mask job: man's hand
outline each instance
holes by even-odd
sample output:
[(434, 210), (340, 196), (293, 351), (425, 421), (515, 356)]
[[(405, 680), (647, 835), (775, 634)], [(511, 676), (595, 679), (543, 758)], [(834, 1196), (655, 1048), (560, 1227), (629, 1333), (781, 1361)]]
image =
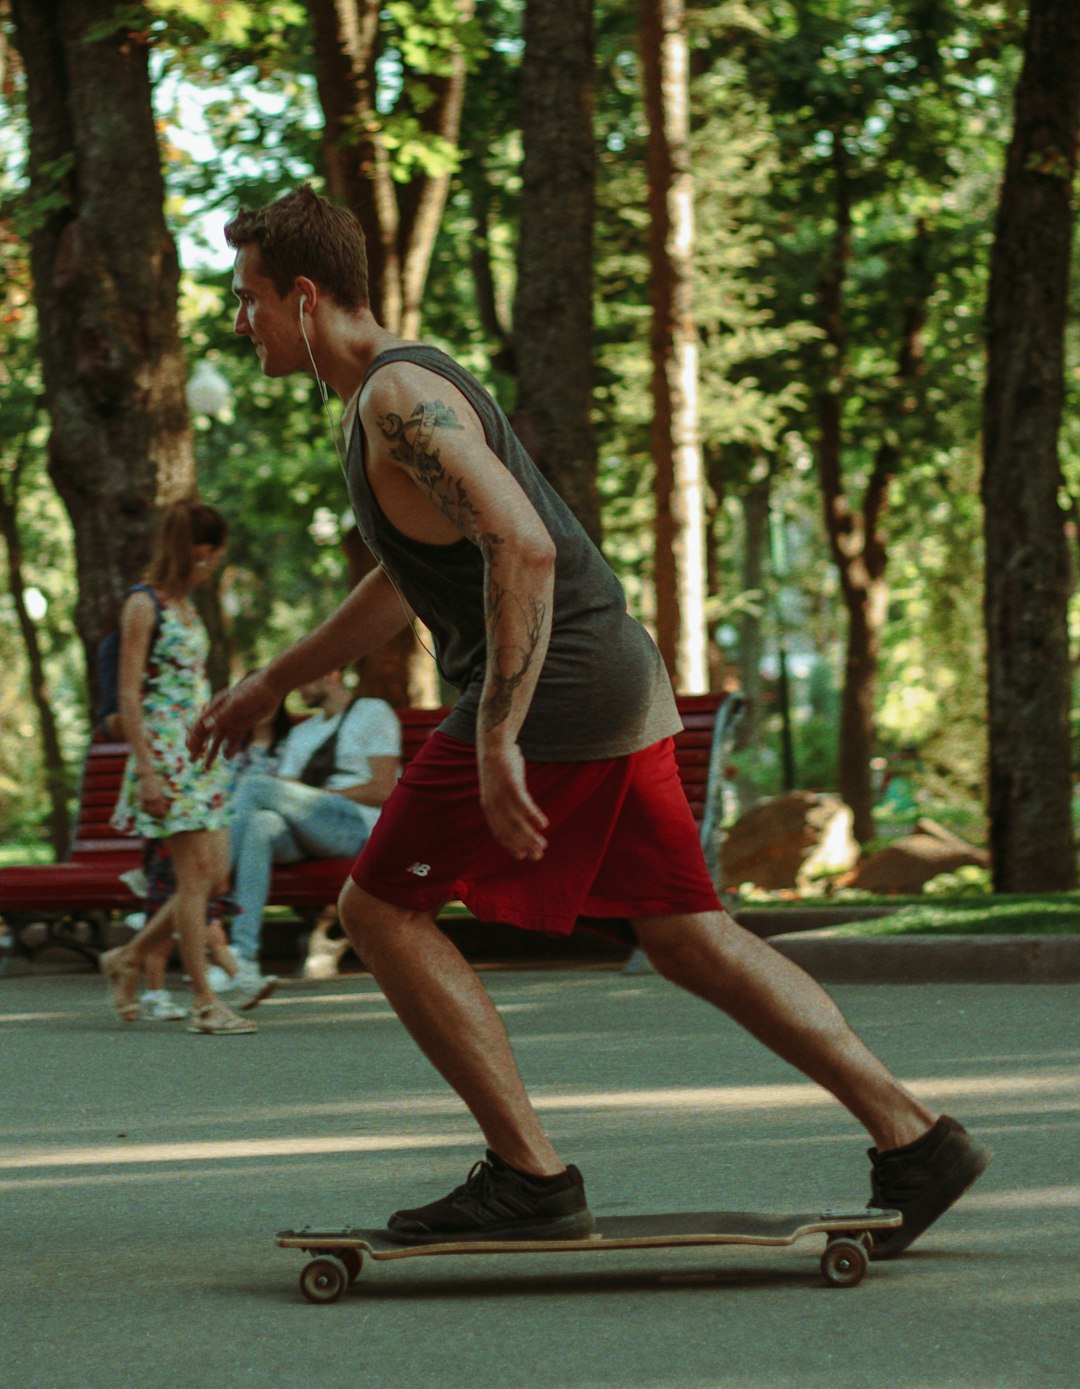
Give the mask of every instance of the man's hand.
[(480, 753), (478, 761), (481, 805), (493, 836), (515, 859), (540, 861), (547, 847), (547, 840), (543, 833), (550, 822), (530, 796), (526, 786), (524, 758), (515, 743), (498, 751)]
[(203, 758), (207, 767), (212, 766), (220, 749), (229, 757), (240, 750), (244, 734), (256, 725), (273, 718), (282, 700), (282, 694), (270, 685), (262, 671), (247, 676), (231, 689), (219, 692), (204, 706), (187, 739), (188, 750), (193, 759)]

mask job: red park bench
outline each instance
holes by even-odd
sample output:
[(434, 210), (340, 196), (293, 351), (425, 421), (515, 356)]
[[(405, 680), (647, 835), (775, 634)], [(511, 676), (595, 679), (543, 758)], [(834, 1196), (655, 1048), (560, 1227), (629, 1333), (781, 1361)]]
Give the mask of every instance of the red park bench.
[[(106, 943), (106, 931), (112, 914), (135, 912), (141, 905), (120, 876), (142, 865), (143, 840), (118, 834), (109, 824), (129, 749), (125, 743), (92, 742), (82, 772), (77, 822), (70, 854), (65, 862), (0, 868), (0, 918), (13, 934), (16, 952), (32, 956), (47, 947), (63, 946), (94, 962)], [(694, 816), (703, 829), (703, 842), (715, 839), (710, 823), (710, 787), (721, 773), (718, 765), (737, 701), (728, 701), (723, 693), (678, 696), (684, 729), (676, 738), (676, 759)], [(290, 907), (305, 921), (336, 900), (352, 859), (321, 859), (274, 867), (268, 905)], [(448, 709), (397, 709), (403, 736), (402, 764), (406, 764), (445, 716)]]

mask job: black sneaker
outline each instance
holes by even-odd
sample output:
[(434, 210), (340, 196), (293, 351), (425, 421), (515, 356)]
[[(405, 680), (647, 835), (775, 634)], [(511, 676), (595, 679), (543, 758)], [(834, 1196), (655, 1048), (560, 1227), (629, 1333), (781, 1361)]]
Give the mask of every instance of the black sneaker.
[(867, 1151), (873, 1166), (871, 1207), (899, 1210), (903, 1217), (903, 1225), (895, 1229), (875, 1232), (871, 1258), (877, 1260), (892, 1259), (904, 1251), (968, 1189), (989, 1164), (991, 1152), (976, 1145), (961, 1124), (943, 1115), (928, 1133), (912, 1144), (883, 1152), (873, 1148)]
[(517, 1171), (488, 1149), (486, 1161), (476, 1162), (464, 1184), (442, 1199), (420, 1208), (399, 1211), (392, 1215), (387, 1226), (388, 1237), (398, 1243), (416, 1244), (423, 1243), (517, 1239), (575, 1239), (589, 1235), (596, 1225), (586, 1203), (582, 1176), (574, 1165), (555, 1177), (539, 1178)]

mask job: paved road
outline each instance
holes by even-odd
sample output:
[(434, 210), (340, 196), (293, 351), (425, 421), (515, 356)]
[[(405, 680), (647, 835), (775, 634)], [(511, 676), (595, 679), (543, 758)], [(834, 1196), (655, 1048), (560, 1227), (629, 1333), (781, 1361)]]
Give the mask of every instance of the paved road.
[[(556, 1255), (384, 1266), (336, 1306), (311, 1307), (296, 1288), (303, 1256), (273, 1247), (272, 1232), (290, 1224), (378, 1223), (393, 1208), (443, 1194), (481, 1153), (469, 1119), (410, 1045), (370, 978), (291, 987), (260, 1010), (257, 1037), (191, 1037), (177, 1024), (123, 1028), (109, 1019), (97, 978), (77, 973), (0, 980), (2, 1145), (0, 1159), (0, 1389), (458, 1389), (850, 1389), (867, 1385), (927, 1389), (1076, 1385), (1079, 1341), (1080, 1069), (1076, 986), (939, 985), (834, 987), (857, 1030), (925, 1097), (968, 1122), (997, 1152), (981, 1185), (903, 1260), (874, 1268), (857, 1290), (830, 1290), (819, 1282), (814, 1242), (795, 1250)], [(728, 1022), (656, 979), (599, 970), (491, 972), (484, 976), (515, 1038), (521, 1063), (561, 1150), (584, 1169), (597, 1211), (860, 1205), (868, 1192), (863, 1139), (847, 1116)]]

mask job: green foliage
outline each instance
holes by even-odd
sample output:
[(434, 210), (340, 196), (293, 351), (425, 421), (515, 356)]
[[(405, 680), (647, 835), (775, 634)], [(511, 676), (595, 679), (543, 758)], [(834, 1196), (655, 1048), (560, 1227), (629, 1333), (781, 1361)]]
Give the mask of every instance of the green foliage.
[(184, 331), (191, 348), (191, 362), (208, 359), (230, 385), (233, 402), (219, 418), (196, 417), (196, 454), (202, 495), (225, 513), (230, 525), (228, 559), (222, 582), (222, 600), (231, 623), (235, 674), (257, 664), (310, 630), (337, 605), (347, 588), (346, 564), (339, 545), (345, 504), (341, 474), (315, 383), (302, 378), (264, 379), (249, 343), (229, 332), (228, 307), (231, 296), (223, 277), (215, 281), (189, 281), (184, 298)]
[[(899, 450), (886, 521), (891, 592), (878, 699), (880, 752), (890, 764), (913, 758), (916, 808), (980, 839), (985, 736), (978, 441), (986, 270), (1025, 7), (1017, 0), (781, 0), (768, 7), (731, 1), (690, 5), (702, 438), (710, 480), (710, 621), (719, 629), (756, 607), (770, 658), (783, 640), (792, 660), (796, 781), (805, 788), (834, 786), (844, 634), (836, 573), (829, 561), (814, 465), (818, 396), (828, 387), (842, 394), (845, 481), (855, 506), (883, 441)], [(221, 267), (221, 225), (239, 202), (260, 203), (304, 179), (322, 182), (322, 134), (310, 18), (302, 0), (149, 0), (119, 7), (93, 41), (128, 32), (150, 45), (167, 186), (167, 213), (187, 265), (181, 314), (191, 363), (209, 357), (232, 385), (233, 405), (219, 418), (194, 420), (201, 490), (229, 516), (232, 532), (223, 592), (239, 671), (311, 628), (337, 601), (345, 585), (343, 489), (318, 397), (308, 381), (267, 381), (230, 329), (230, 294)], [(453, 0), (393, 0), (382, 8), (376, 106), (401, 189), (417, 174), (451, 173), (451, 189), (425, 293), (424, 334), (452, 349), (512, 409), (511, 323), (521, 177), (518, 90), (523, 0), (478, 0), (474, 20), (462, 26)], [(645, 137), (634, 5), (604, 0), (596, 8), (596, 243), (595, 412), (607, 555), (625, 582), (635, 613), (650, 618), (652, 530)], [(73, 762), (85, 729), (80, 655), (71, 617), (77, 587), (69, 528), (48, 481), (24, 242), (32, 227), (64, 205), (71, 161), (56, 161), (29, 191), (22, 186), (23, 122), (17, 72), (0, 107), (0, 268), (4, 276), (0, 350), (0, 469), (27, 446), (19, 493), (29, 580), (48, 605), (40, 624), (50, 683)], [(43, 804), (21, 648), (5, 583), (0, 583), (0, 660), (11, 674), (0, 697), (0, 757), (0, 812), (8, 825), (32, 825)], [(740, 493), (765, 470), (787, 544), (760, 592), (742, 593)], [(844, 370), (822, 331), (818, 290), (829, 263), (841, 163), (851, 202), (852, 244), (846, 267)], [(1070, 328), (1062, 504), (1080, 534), (1080, 312)], [(459, 149), (422, 129), (433, 87), (458, 48), (470, 69)], [(738, 757), (762, 795), (780, 790), (776, 682), (768, 679), (762, 743)], [(929, 283), (920, 372), (903, 376), (897, 355), (917, 269)], [(476, 301), (481, 252), (494, 281), (494, 319)]]
[[(5, 276), (0, 325), (3, 367), (0, 373), (0, 501), (13, 513), (22, 551), (21, 578), (44, 662), (48, 690), (65, 756), (74, 762), (86, 737), (83, 656), (74, 637), (73, 609), (76, 585), (68, 516), (46, 474), (47, 424), (43, 408), (42, 385), (35, 349), (35, 321), (29, 297), (29, 271), (25, 259), (0, 228)], [(31, 696), (26, 655), (9, 580), (10, 553), (0, 541), (0, 667), (6, 674), (0, 685), (0, 820), (6, 837), (21, 839), (44, 835), (48, 801), (38, 723)]]
[(969, 896), (981, 897), (992, 893), (992, 877), (990, 870), (973, 865), (967, 865), (953, 872), (939, 874), (924, 884), (923, 891), (926, 896), (964, 897)]
[(882, 918), (830, 928), (830, 938), (850, 938), (907, 935), (1047, 935), (1080, 933), (1080, 893), (1065, 893), (1042, 896), (1022, 896), (998, 897), (980, 892), (976, 895), (963, 894), (957, 899), (934, 899), (930, 902), (907, 905)]

